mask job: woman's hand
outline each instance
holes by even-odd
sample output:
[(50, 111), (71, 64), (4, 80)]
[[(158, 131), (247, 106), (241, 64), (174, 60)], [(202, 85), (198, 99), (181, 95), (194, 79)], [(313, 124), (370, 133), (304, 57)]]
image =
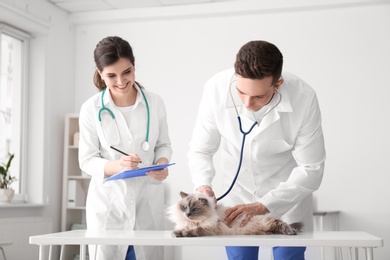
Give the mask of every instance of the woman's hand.
[(240, 227), (242, 227), (246, 225), (254, 215), (262, 215), (268, 213), (269, 213), (268, 209), (262, 204), (258, 202), (253, 202), (255, 203), (237, 205), (225, 211), (225, 218), (224, 220), (226, 224), (230, 227), (235, 220), (241, 218), (239, 217), (244, 217), (244, 220), (241, 222)]
[[(105, 169), (105, 174), (106, 176), (110, 176), (121, 171), (126, 170), (133, 170), (138, 168), (138, 164), (142, 162), (140, 157), (136, 154), (130, 154), (127, 156), (123, 155), (119, 160), (114, 161), (110, 161), (106, 164)], [(150, 171), (146, 173), (148, 176), (158, 181), (162, 181), (166, 179), (168, 176), (168, 168), (165, 168), (165, 169), (153, 171)], [(167, 164), (168, 160), (165, 158), (161, 158), (157, 161), (157, 165), (162, 164)]]
[(124, 156), (121, 156), (119, 163), (123, 171), (124, 170), (133, 170), (138, 168), (138, 164), (142, 162), (140, 157), (136, 154), (132, 153), (127, 156), (123, 155)]
[[(168, 172), (168, 168), (165, 168), (161, 170), (151, 171), (147, 172), (146, 174), (150, 177), (158, 181), (162, 181), (166, 179), (167, 178), (169, 174)], [(158, 159), (156, 163), (158, 165), (164, 164), (168, 164), (169, 162), (167, 158), (161, 157), (163, 158)]]
[(150, 171), (146, 173), (148, 176), (156, 180), (161, 181), (165, 180), (168, 176), (168, 168), (165, 168), (161, 170)]
[(128, 170), (137, 169), (138, 165), (141, 161), (140, 157), (138, 155), (134, 154), (130, 154), (127, 156), (121, 156), (120, 160), (116, 160), (108, 161), (106, 164), (104, 169), (105, 177), (108, 177), (120, 172), (124, 170)]

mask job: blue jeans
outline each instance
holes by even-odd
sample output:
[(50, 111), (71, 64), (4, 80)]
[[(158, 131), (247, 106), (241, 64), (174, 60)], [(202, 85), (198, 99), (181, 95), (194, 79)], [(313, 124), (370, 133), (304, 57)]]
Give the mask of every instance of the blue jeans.
[(125, 260), (136, 260), (135, 251), (133, 246), (129, 246), (127, 252)]
[[(239, 247), (229, 246), (225, 248), (229, 260), (258, 260), (259, 247)], [(307, 247), (274, 247), (273, 250), (274, 260), (304, 260), (304, 254)]]

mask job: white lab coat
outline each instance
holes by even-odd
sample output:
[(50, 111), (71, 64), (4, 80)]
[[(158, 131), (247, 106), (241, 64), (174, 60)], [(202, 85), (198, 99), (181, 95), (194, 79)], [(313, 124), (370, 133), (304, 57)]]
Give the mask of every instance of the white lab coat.
[[(284, 82), (279, 89), (282, 96), (281, 102), (262, 119), (261, 123), (246, 137), (243, 162), (239, 177), (232, 191), (220, 201), (226, 205), (230, 206), (258, 201), (266, 206), (272, 214), (279, 216), (288, 223), (303, 221), (305, 231), (312, 231), (312, 193), (319, 188), (323, 176), (325, 156), (325, 152), (320, 110), (315, 91), (301, 79), (289, 73), (283, 73)], [(231, 97), (228, 91), (234, 70), (230, 69), (219, 73), (214, 76), (206, 83), (203, 96), (199, 107), (198, 116), (190, 144), (190, 150), (188, 154), (189, 166), (195, 188), (204, 185), (208, 185), (212, 187), (215, 170), (212, 159), (214, 155), (220, 147), (222, 165), (219, 174), (223, 174), (224, 190), (228, 189), (231, 184), (237, 169), (241, 147), (242, 135), (239, 130), (238, 120)], [(232, 94), (239, 111), (245, 132), (255, 120), (252, 113), (247, 111), (238, 97), (236, 89), (232, 89)], [(269, 106), (275, 105), (278, 100), (277, 94)]]
[[(110, 92), (107, 90), (104, 95), (104, 104), (115, 114), (115, 121), (107, 111), (102, 112), (103, 129), (98, 119), (98, 112), (101, 107), (101, 92), (88, 99), (81, 107), (79, 119), (80, 132), (79, 151), (79, 161), (82, 171), (92, 176), (89, 187), (86, 206), (87, 231), (106, 230), (163, 229), (163, 217), (164, 213), (163, 200), (164, 196), (162, 183), (148, 177), (140, 177), (122, 180), (111, 181), (104, 183), (104, 167), (108, 160), (120, 159), (121, 154), (109, 148), (108, 140), (118, 139), (114, 146), (127, 153), (135, 153), (139, 155), (143, 164), (148, 165), (154, 164), (161, 157), (171, 158), (172, 153), (168, 131), (165, 106), (161, 98), (153, 93), (144, 90), (150, 109), (150, 116), (149, 151), (145, 152), (141, 148), (141, 144), (145, 141), (147, 125), (147, 112), (145, 102), (137, 86), (138, 92), (137, 97), (131, 113), (131, 124), (129, 128), (121, 112), (117, 109), (111, 98)], [(128, 246), (111, 246), (107, 247), (97, 246), (97, 259), (125, 259)], [(162, 249), (149, 247), (135, 247), (137, 260), (146, 259), (162, 259)], [(95, 246), (89, 246), (90, 259), (94, 259)], [(120, 138), (114, 138), (116, 129), (115, 122), (118, 127)]]

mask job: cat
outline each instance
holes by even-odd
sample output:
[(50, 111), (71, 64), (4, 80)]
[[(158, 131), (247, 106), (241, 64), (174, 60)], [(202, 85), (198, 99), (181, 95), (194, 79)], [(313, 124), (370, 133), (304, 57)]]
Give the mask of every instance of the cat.
[(290, 225), (283, 221), (269, 214), (253, 216), (249, 222), (243, 227), (239, 227), (242, 220), (238, 219), (233, 222), (232, 227), (227, 226), (223, 220), (226, 208), (220, 205), (215, 206), (214, 198), (198, 193), (188, 194), (184, 192), (180, 192), (181, 198), (178, 202), (169, 207), (167, 211), (168, 217), (175, 225), (172, 235), (174, 237), (193, 237), (204, 236), (227, 235), (255, 235), (278, 234), (295, 235), (302, 230), (302, 223), (294, 223)]

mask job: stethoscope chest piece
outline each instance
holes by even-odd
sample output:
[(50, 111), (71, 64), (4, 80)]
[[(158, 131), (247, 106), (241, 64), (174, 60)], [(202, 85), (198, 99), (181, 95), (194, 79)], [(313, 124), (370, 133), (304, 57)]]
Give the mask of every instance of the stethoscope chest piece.
[(146, 141), (144, 141), (141, 146), (143, 151), (147, 152), (149, 150), (149, 146), (150, 147), (148, 142)]

